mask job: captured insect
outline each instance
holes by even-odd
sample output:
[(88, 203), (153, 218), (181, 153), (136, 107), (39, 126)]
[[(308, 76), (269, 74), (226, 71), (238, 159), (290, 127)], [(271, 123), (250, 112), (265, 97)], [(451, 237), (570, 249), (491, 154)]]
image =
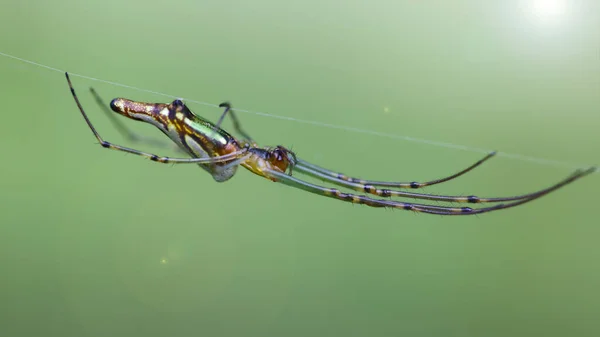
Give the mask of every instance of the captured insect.
[[(404, 188), (412, 189), (439, 184), (456, 178), (472, 170), (494, 156), (495, 152), (490, 153), (475, 163), (459, 172), (444, 178), (423, 182), (389, 182), (357, 179), (315, 165), (298, 158), (296, 154), (283, 146), (269, 147), (261, 147), (242, 129), (234, 111), (229, 103), (219, 104), (224, 110), (217, 123), (214, 124), (195, 114), (180, 100), (175, 100), (169, 104), (161, 103), (147, 103), (129, 100), (124, 98), (115, 98), (109, 103), (112, 111), (131, 119), (149, 123), (157, 127), (191, 158), (176, 158), (160, 156), (111, 143), (104, 140), (95, 129), (80, 103), (67, 72), (67, 81), (74, 99), (84, 119), (102, 147), (138, 155), (159, 163), (189, 163), (196, 164), (209, 173), (218, 183), (231, 179), (240, 165), (261, 177), (312, 193), (353, 203), (375, 207), (396, 208), (410, 211), (442, 215), (471, 215), (515, 207), (537, 199), (594, 172), (596, 167), (576, 171), (563, 180), (550, 187), (534, 192), (518, 196), (485, 198), (474, 196), (451, 196), (417, 193), (398, 190)], [(401, 197), (444, 202), (467, 203), (497, 203), (493, 206), (477, 208), (441, 206), (395, 201), (388, 197)], [(322, 180), (338, 186), (388, 199), (370, 197), (366, 195), (345, 193), (335, 188), (320, 186), (298, 178), (297, 173)], [(238, 139), (220, 127), (227, 114), (232, 119), (235, 131), (244, 138)], [(120, 130), (132, 139), (138, 138), (119, 124)], [(107, 110), (98, 94), (91, 89), (98, 103)]]

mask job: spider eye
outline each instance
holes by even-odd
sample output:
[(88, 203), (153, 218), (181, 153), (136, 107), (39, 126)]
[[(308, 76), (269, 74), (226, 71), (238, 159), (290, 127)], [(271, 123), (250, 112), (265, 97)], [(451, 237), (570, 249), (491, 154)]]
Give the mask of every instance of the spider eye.
[(279, 149), (274, 149), (272, 152), (272, 154), (278, 162), (283, 160), (283, 155), (281, 150)]
[(295, 163), (295, 157), (294, 153), (282, 146), (277, 146), (273, 151), (273, 153), (277, 156), (277, 160), (283, 162), (291, 162)]

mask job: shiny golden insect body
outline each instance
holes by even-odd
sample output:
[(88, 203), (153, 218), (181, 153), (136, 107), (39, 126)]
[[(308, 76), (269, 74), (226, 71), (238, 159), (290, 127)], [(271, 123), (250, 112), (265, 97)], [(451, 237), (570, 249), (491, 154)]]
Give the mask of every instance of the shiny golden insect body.
[[(471, 215), (514, 207), (535, 200), (593, 172), (595, 168), (576, 171), (563, 180), (542, 190), (518, 196), (485, 198), (474, 196), (448, 196), (410, 192), (399, 190), (409, 188), (413, 189), (437, 184), (454, 179), (470, 171), (495, 155), (491, 153), (465, 169), (447, 177), (426, 182), (392, 182), (365, 180), (354, 178), (314, 165), (296, 157), (295, 153), (282, 146), (278, 146), (270, 148), (260, 147), (241, 129), (239, 121), (228, 103), (221, 103), (224, 111), (218, 122), (214, 124), (190, 111), (181, 100), (175, 100), (169, 104), (159, 103), (144, 103), (121, 98), (113, 99), (110, 103), (110, 108), (120, 115), (154, 125), (170, 138), (182, 150), (192, 158), (175, 158), (160, 156), (111, 143), (102, 139), (92, 124), (79, 101), (68, 75), (67, 80), (74, 99), (83, 117), (102, 147), (138, 155), (160, 163), (195, 163), (211, 174), (216, 181), (222, 182), (232, 178), (238, 167), (241, 166), (264, 178), (309, 192), (349, 202), (376, 207), (395, 208), (417, 212), (442, 215)], [(402, 202), (390, 199), (390, 197), (401, 197), (434, 201), (464, 203), (496, 203), (492, 206), (478, 208), (441, 206), (426, 204)], [(321, 186), (298, 178), (297, 173), (312, 177), (342, 187), (363, 193), (359, 194), (344, 193), (338, 189)], [(227, 114), (233, 119), (235, 129), (243, 138), (238, 139), (219, 127)], [(113, 118), (113, 121), (120, 131), (133, 140), (141, 139), (127, 130), (119, 121)], [(98, 103), (112, 116), (96, 92), (91, 89)], [(387, 199), (367, 196), (369, 194)]]

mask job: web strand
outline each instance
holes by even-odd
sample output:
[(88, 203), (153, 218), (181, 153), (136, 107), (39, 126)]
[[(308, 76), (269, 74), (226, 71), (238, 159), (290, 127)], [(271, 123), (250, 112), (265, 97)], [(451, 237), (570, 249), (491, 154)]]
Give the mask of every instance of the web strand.
[[(493, 150), (479, 148), (439, 141), (423, 139), (402, 135), (386, 133), (365, 129), (348, 126), (332, 124), (322, 122), (272, 114), (268, 113), (236, 108), (236, 112), (241, 112), (282, 120), (332, 129), (342, 130), (357, 133), (423, 144), (434, 146), (479, 153), (489, 153)], [(164, 93), (136, 87), (120, 83), (97, 78), (80, 74), (68, 72), (70, 76), (78, 77), (111, 85), (148, 93), (174, 99), (178, 99), (206, 106), (218, 108), (218, 105), (193, 99), (184, 98)], [(581, 165), (560, 161), (504, 152), (497, 152), (498, 156), (516, 160), (534, 163), (540, 165), (572, 169), (587, 167), (591, 165)], [(64, 73), (67, 71), (1, 52), (0, 56), (23, 62), (32, 65), (56, 72)]]

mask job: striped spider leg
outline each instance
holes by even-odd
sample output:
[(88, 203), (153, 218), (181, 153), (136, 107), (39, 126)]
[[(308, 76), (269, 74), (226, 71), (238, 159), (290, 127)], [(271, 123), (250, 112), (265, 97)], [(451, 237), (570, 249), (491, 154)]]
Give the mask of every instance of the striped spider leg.
[[(317, 166), (310, 164), (300, 159), (294, 169), (307, 175), (345, 188), (374, 195), (381, 197), (398, 197), (429, 200), (436, 201), (462, 203), (492, 203), (512, 201), (535, 198), (542, 196), (555, 189), (555, 185), (533, 192), (521, 195), (506, 197), (480, 197), (472, 195), (468, 196), (450, 196), (410, 192), (381, 188), (377, 188), (377, 186), (393, 186), (404, 187), (408, 184), (421, 184), (426, 185), (430, 183), (404, 183), (386, 182), (368, 181), (351, 178), (343, 179), (335, 177), (336, 173)], [(482, 160), (489, 158), (492, 154)]]
[(232, 120), (234, 128), (238, 134), (242, 135), (246, 141), (251, 142), (249, 143), (254, 143), (254, 140), (241, 128), (241, 124), (238, 119), (237, 116), (233, 110), (231, 104), (228, 102), (224, 102), (220, 104), (219, 103), (219, 107), (225, 108), (224, 112), (223, 112), (215, 126), (218, 130), (221, 126), (224, 119), (228, 113)]
[[(388, 199), (382, 199), (372, 198), (367, 196), (344, 193), (337, 189), (324, 187), (287, 175), (272, 170), (264, 171), (265, 175), (276, 181), (292, 187), (298, 188), (308, 192), (353, 203), (367, 205), (373, 207), (395, 208), (400, 209), (431, 214), (446, 215), (470, 215), (484, 213), (514, 207), (532, 201), (550, 193), (585, 176), (595, 172), (595, 166), (584, 171), (578, 170), (563, 180), (548, 188), (521, 196), (504, 198), (479, 198), (477, 202), (492, 202), (507, 201), (514, 200), (512, 203), (499, 204), (489, 207), (478, 208), (464, 207), (452, 207), (428, 205), (423, 204), (399, 202)], [(443, 196), (422, 194), (410, 194), (410, 197), (432, 200), (459, 202), (466, 202), (460, 197)], [(297, 165), (294, 170), (307, 173)], [(333, 182), (339, 185), (349, 187), (349, 186), (337, 182)], [(396, 191), (396, 195), (401, 195), (402, 192)], [(351, 188), (360, 189), (356, 185)], [(466, 197), (468, 202), (470, 197)]]
[(349, 177), (341, 173), (329, 170), (302, 160), (298, 160), (298, 165), (304, 167), (308, 171), (315, 172), (316, 177), (325, 179), (326, 177), (330, 177), (352, 183), (357, 183), (365, 185), (369, 185), (383, 187), (408, 188), (420, 188), (446, 182), (459, 177), (471, 171), (496, 155), (496, 151), (489, 153), (481, 159), (470, 166), (454, 174), (441, 178), (424, 182), (391, 182), (381, 181), (365, 180)]

